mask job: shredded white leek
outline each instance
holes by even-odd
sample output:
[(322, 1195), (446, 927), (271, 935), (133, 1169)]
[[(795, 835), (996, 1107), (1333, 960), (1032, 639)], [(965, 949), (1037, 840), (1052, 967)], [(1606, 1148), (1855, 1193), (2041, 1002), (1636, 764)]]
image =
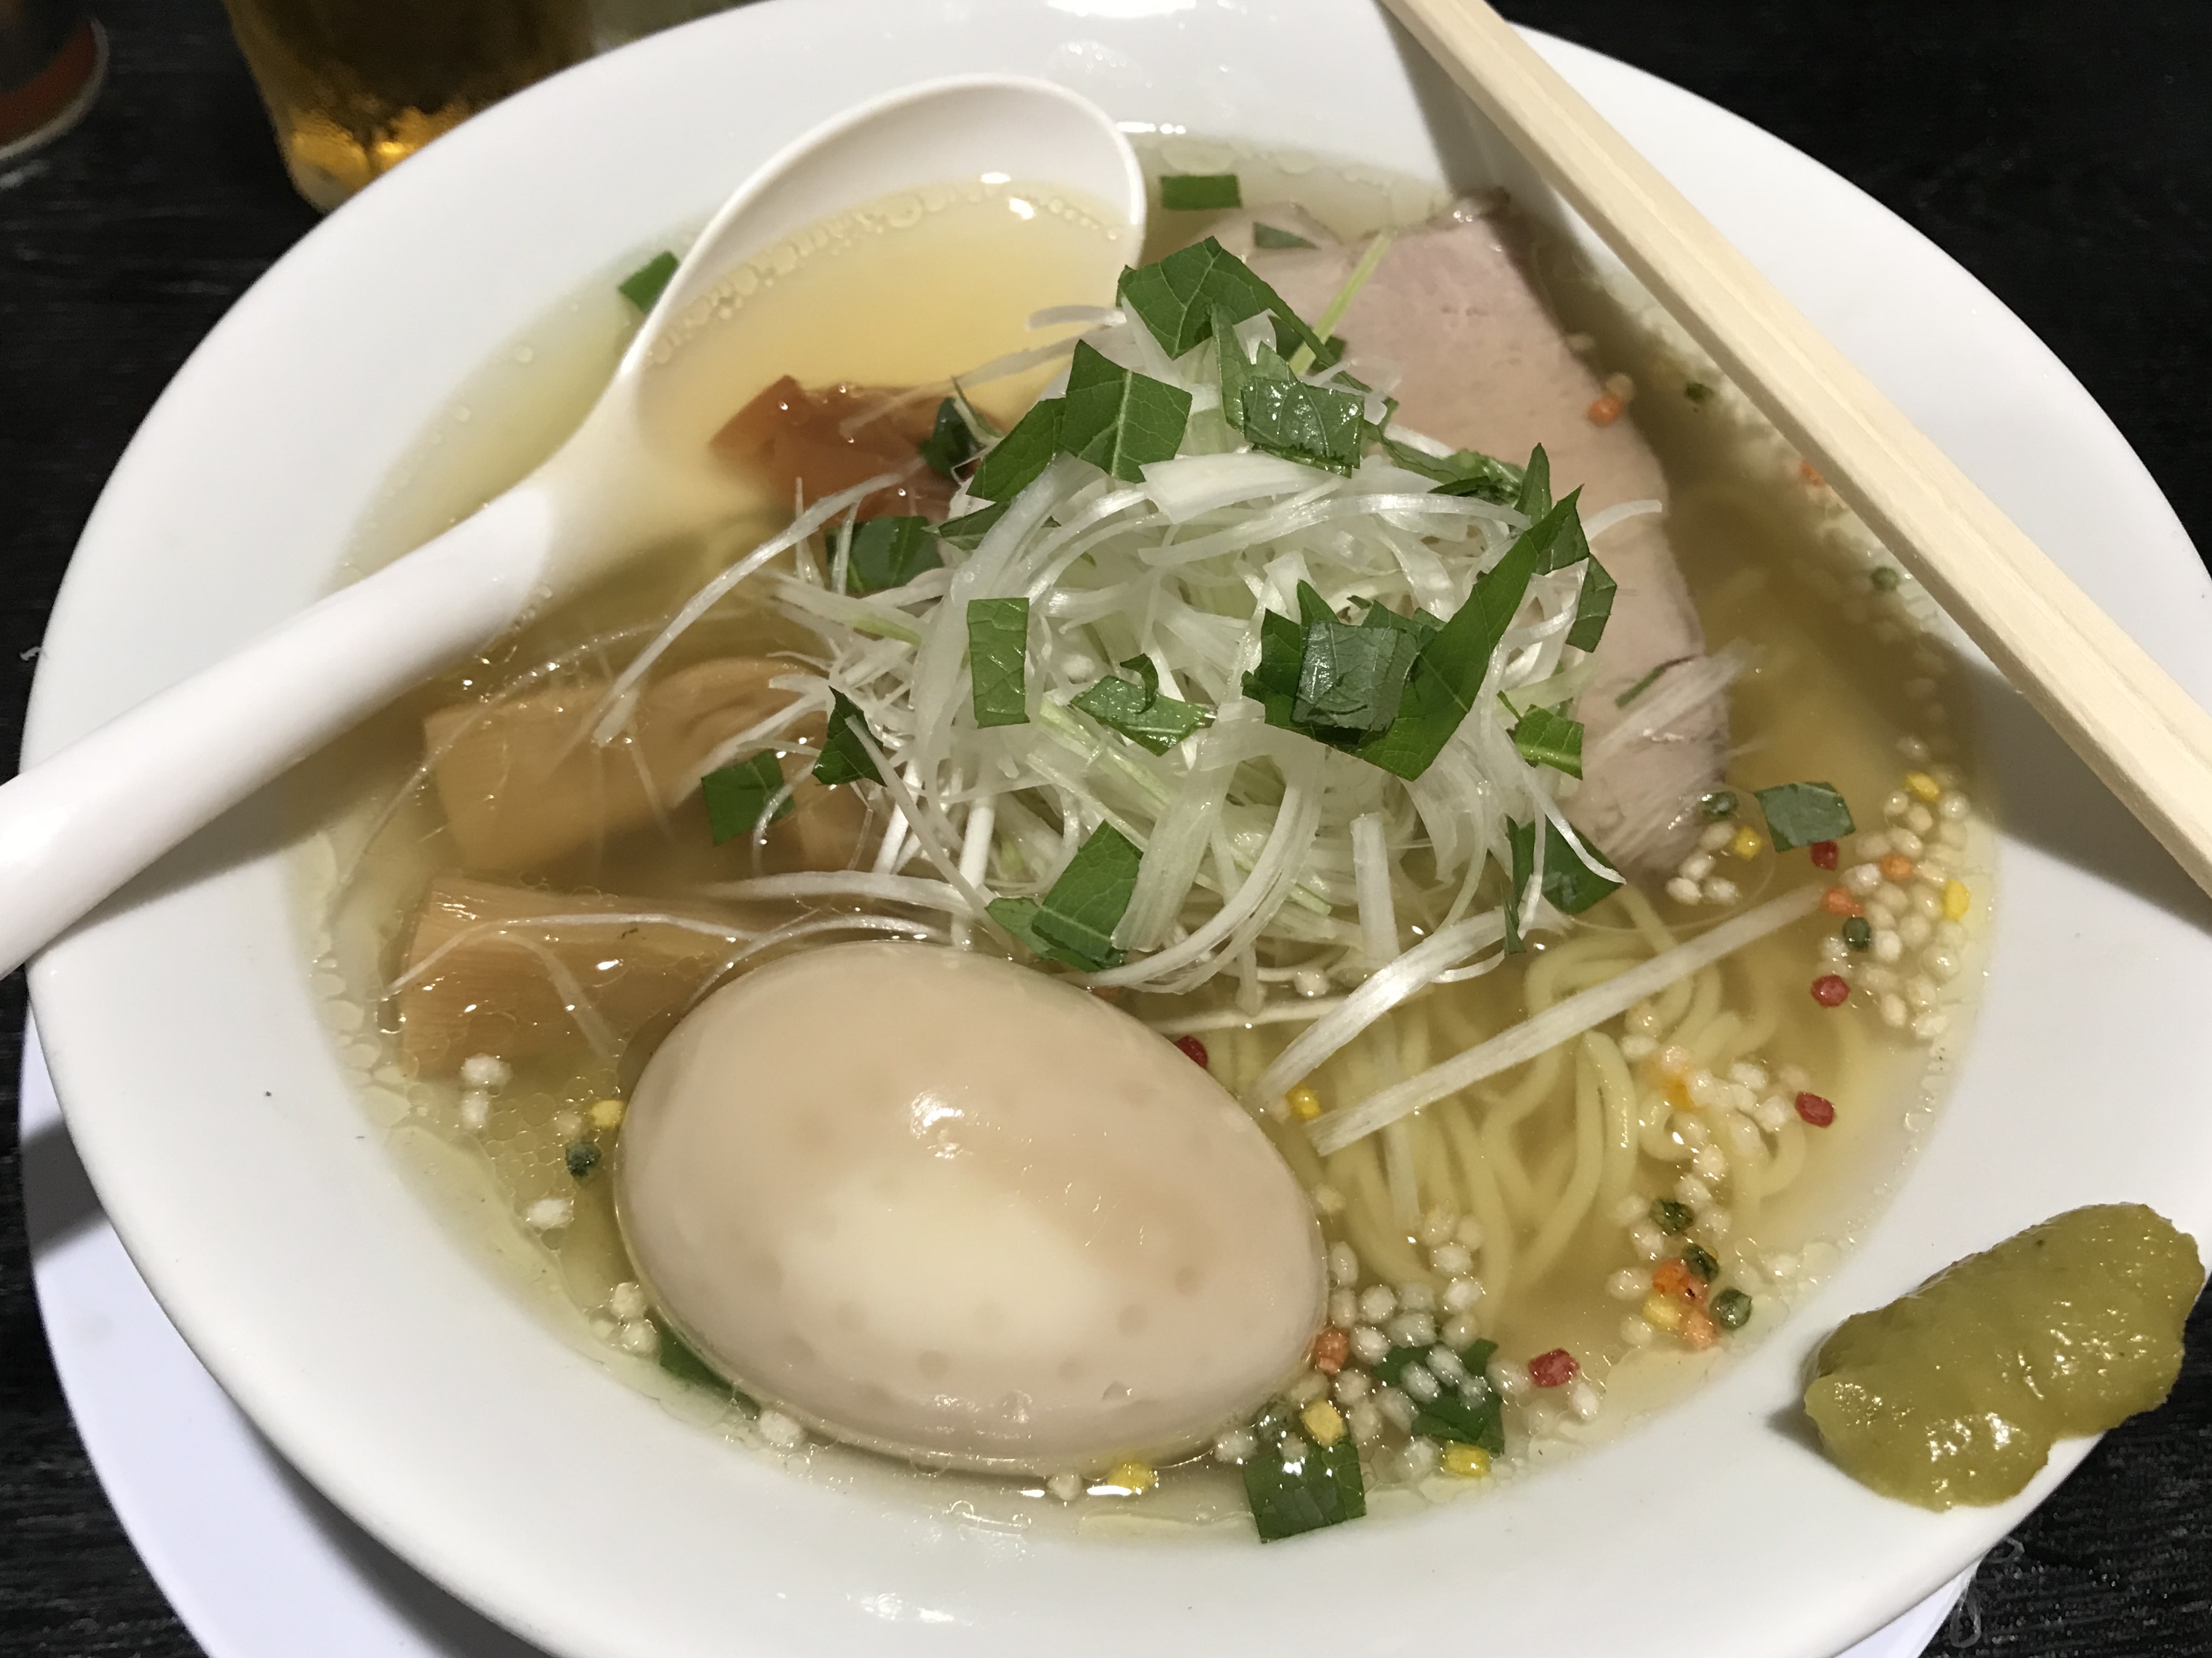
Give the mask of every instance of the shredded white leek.
[(1662, 989), (1810, 913), (1822, 895), (1816, 886), (1790, 891), (1546, 1010), (1541, 1013), (1430, 1069), (1319, 1120), (1309, 1132), (1316, 1151), (1328, 1155), (1496, 1073), (1525, 1062), (1616, 1016)]

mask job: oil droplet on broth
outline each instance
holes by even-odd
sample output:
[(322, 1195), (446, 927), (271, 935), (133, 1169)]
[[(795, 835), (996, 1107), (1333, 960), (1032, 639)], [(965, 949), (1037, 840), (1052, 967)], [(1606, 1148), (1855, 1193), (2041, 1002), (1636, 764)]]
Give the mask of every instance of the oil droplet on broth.
[[(1048, 190), (1016, 182), (943, 185), (863, 204), (784, 240), (740, 264), (671, 325), (668, 352), (653, 354), (654, 387), (646, 402), (660, 437), (676, 445), (701, 445), (757, 392), (787, 374), (807, 387), (852, 381), (887, 387), (939, 384), (1000, 357), (1059, 341), (1079, 331), (1073, 323), (1031, 331), (1028, 318), (1052, 307), (1113, 302), (1112, 282), (1122, 263), (1136, 258), (1130, 230), (1110, 211), (1056, 187)], [(1056, 360), (975, 388), (975, 404), (1001, 424), (1018, 416), (1061, 365)]]

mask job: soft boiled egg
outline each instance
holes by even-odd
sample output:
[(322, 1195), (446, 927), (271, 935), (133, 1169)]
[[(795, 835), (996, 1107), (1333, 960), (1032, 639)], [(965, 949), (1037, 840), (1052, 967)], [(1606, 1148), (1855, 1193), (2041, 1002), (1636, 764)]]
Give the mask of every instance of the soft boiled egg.
[(643, 1072), (624, 1124), (617, 1191), (626, 1239), (664, 1315), (732, 1380), (830, 1436), (937, 1464), (1042, 1472), (1086, 1472), (1126, 1457), (1169, 1458), (1242, 1421), (1295, 1374), (1323, 1315), (1322, 1244), (1304, 1194), (1266, 1135), (1204, 1069), (1130, 1016), (1077, 987), (1000, 960), (922, 944), (862, 943), (824, 948), (777, 962), (723, 987), (682, 1020)]

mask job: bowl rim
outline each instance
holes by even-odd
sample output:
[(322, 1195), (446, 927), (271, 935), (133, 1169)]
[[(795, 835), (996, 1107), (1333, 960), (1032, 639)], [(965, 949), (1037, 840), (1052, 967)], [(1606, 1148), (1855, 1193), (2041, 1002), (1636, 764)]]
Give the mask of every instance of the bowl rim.
[[(303, 981), (266, 798), (228, 817), (33, 964), (32, 993), (74, 1137), (131, 1255), (197, 1353), (295, 1465), (399, 1555), (516, 1631), (558, 1652), (609, 1655), (724, 1649), (732, 1612), (755, 1618), (757, 1651), (910, 1651), (956, 1628), (972, 1651), (1013, 1651), (1045, 1629), (1075, 1652), (1144, 1637), (1255, 1651), (1305, 1632), (1304, 1546), (1331, 1546), (1346, 1569), (1396, 1577), (1413, 1611), (1449, 1608), (1468, 1546), (1503, 1566), (1488, 1594), (1492, 1629), (1590, 1645), (1631, 1627), (1655, 1654), (1692, 1638), (1638, 1623), (1642, 1598), (1598, 1582), (1606, 1550), (1633, 1542), (1635, 1494), (1668, 1483), (1684, 1508), (1725, 1524), (1755, 1590), (1730, 1625), (1693, 1632), (1702, 1654), (1830, 1654), (1939, 1584), (2014, 1523), (2087, 1451), (2069, 1442), (2021, 1498), (1995, 1509), (1929, 1516), (1872, 1498), (1769, 1423), (1810, 1340), (1842, 1313), (1893, 1295), (1948, 1260), (2072, 1202), (2144, 1196), (2199, 1233), (2212, 1224), (2212, 1133), (2188, 1121), (2189, 1074), (2177, 1042), (2127, 1059), (2119, 1081), (2151, 1097), (2140, 1146), (2089, 1144), (2039, 1102), (2026, 1119), (2068, 1156), (2036, 1157), (2006, 1139), (1999, 1069), (2072, 1086), (2087, 1074), (2067, 1034), (2146, 1005), (2179, 1014), (2212, 962), (2202, 901), (2112, 813), (2005, 841), (1997, 941), (1973, 1060), (1899, 1200), (1915, 1224), (1881, 1224), (1787, 1325), (1668, 1417), (1674, 1438), (1721, 1434), (1726, 1466), (1683, 1468), (1650, 1431), (1626, 1436), (1498, 1502), (1279, 1550), (1073, 1545), (867, 1511), (742, 1456), (702, 1473), (696, 1436), (556, 1342), (489, 1278), (440, 1255), (452, 1246), (367, 1133)], [(586, 275), (702, 214), (746, 165), (848, 96), (960, 68), (1042, 71), (1132, 118), (1297, 145), (1303, 118), (1267, 106), (1327, 40), (1333, 94), (1358, 110), (1356, 154), (1395, 167), (1472, 139), (1451, 97), (1380, 15), (1311, 0), (1275, 0), (1258, 35), (1234, 9), (1007, 0), (778, 0), (652, 38), (555, 78), (473, 121), (316, 228), (233, 308), (165, 391), (102, 495), (56, 602), (26, 728), (33, 759), (310, 599), (386, 475), (465, 373)], [(1540, 47), (2202, 700), (2212, 673), (2196, 642), (2212, 587), (2170, 507), (2087, 392), (2015, 318), (1923, 238), (1818, 164), (1705, 101), (1596, 54), (1538, 36)], [(1993, 687), (1978, 695), (2008, 782), (2049, 756)], [(2041, 948), (2086, 942), (2103, 975), (2094, 986), (2054, 987), (2023, 965)], [(687, 1522), (588, 1540), (569, 1531), (613, 1500), (631, 1515), (682, 1511)], [(586, 1418), (612, 1429), (549, 1469), (545, 1433)], [(836, 47), (842, 65), (828, 89), (774, 68)], [(510, 1362), (530, 1396), (488, 1401), (470, 1389)], [(1806, 1556), (1842, 1537), (1852, 1545), (1848, 1577)], [(387, 1241), (373, 1266), (343, 1254), (361, 1236)], [(737, 1568), (718, 1545), (726, 1524), (752, 1551)], [(218, 1156), (246, 1148), (262, 1162), (226, 1172)], [(1392, 1628), (1347, 1649), (1389, 1650)]]

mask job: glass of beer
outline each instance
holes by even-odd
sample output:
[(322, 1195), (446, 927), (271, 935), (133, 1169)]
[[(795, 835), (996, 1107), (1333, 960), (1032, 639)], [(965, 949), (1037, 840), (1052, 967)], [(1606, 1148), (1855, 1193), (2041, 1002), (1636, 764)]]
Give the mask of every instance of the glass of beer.
[(258, 84), (290, 177), (301, 193), (319, 208), (328, 210), (441, 134), (508, 94), (586, 57), (592, 42), (586, 0), (225, 0), (234, 33)]

